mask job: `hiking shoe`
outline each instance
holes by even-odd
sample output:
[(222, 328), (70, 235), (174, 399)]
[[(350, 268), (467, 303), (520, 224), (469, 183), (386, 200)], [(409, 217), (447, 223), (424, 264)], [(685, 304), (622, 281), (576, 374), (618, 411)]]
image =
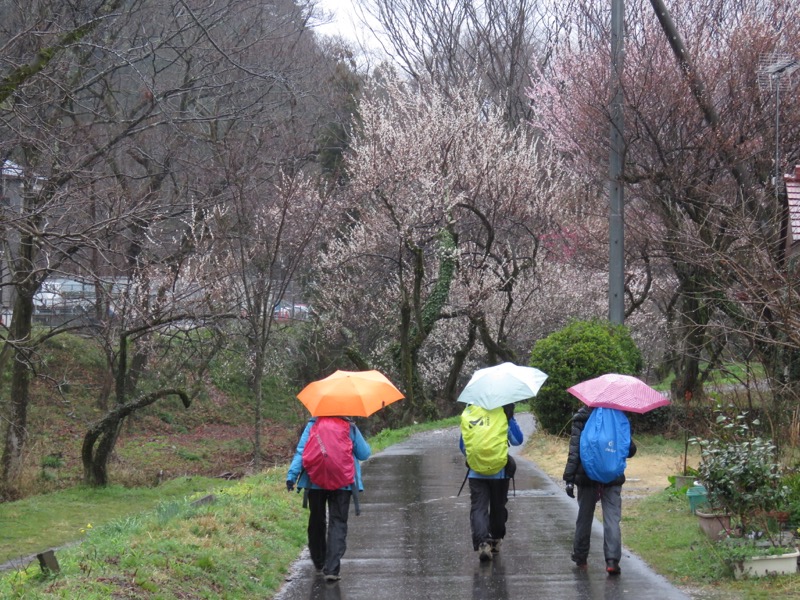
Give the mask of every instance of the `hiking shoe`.
[(494, 540), (490, 543), (491, 547), (491, 551), (494, 555), (500, 552), (500, 548), (502, 543), (502, 539), (497, 539), (499, 540)]
[(492, 561), (492, 549), (490, 543), (484, 542), (479, 545), (478, 553), (479, 551), (479, 559), (481, 562)]
[(326, 582), (336, 582), (341, 580), (341, 576), (337, 574), (325, 574), (324, 578)]
[(573, 554), (571, 556), (571, 560), (575, 563), (578, 568), (587, 568), (587, 557), (579, 555)]
[(606, 570), (609, 575), (620, 575), (621, 571), (618, 561), (614, 560), (606, 560)]

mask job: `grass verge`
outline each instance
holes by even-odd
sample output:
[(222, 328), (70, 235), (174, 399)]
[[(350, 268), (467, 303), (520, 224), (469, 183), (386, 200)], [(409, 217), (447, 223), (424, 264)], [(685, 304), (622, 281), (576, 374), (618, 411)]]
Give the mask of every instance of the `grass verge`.
[(373, 454), (403, 440), (416, 433), (454, 426), (460, 424), (460, 415), (443, 420), (413, 425), (397, 429), (385, 429), (368, 439)]
[[(296, 496), (285, 492), (285, 466), (235, 482), (197, 477), (172, 480), (156, 488), (123, 488), (115, 485), (101, 490), (81, 487), (0, 505), (0, 523), (5, 527), (0, 549), (4, 556), (16, 558), (79, 541), (56, 552), (60, 573), (43, 572), (35, 560), (0, 576), (0, 598), (35, 600), (46, 598), (80, 598), (84, 600), (145, 597), (166, 600), (186, 598), (234, 598), (271, 597), (279, 588), (289, 567), (306, 544), (307, 515)], [(456, 425), (458, 418), (384, 431), (368, 440), (375, 453), (418, 432)], [(214, 502), (197, 505), (193, 503), (211, 493)]]
[(104, 488), (92, 488), (80, 486), (49, 494), (31, 497), (19, 501), (0, 504), (0, 524), (4, 534), (0, 539), (0, 563), (79, 540), (89, 530), (129, 515), (154, 509), (158, 505), (166, 501), (174, 501), (230, 486), (230, 482), (218, 479), (199, 477), (183, 477), (166, 482), (158, 487), (125, 488), (120, 486), (111, 486)]
[(284, 489), (285, 469), (275, 469), (228, 486), (215, 488), (212, 502), (195, 503), (205, 492), (161, 502), (153, 510), (129, 515), (86, 530), (81, 544), (62, 549), (56, 554), (61, 572), (53, 574), (41, 570), (36, 562), (0, 577), (0, 597), (33, 600), (44, 598), (80, 598), (84, 600), (115, 598), (157, 598), (162, 599), (240, 597), (269, 597), (280, 587), (289, 566), (305, 543), (305, 520), (300, 503)]

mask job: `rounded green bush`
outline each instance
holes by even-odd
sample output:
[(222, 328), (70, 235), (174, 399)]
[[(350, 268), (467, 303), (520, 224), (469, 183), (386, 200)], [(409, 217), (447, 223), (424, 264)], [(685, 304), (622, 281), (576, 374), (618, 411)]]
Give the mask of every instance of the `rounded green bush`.
[(580, 401), (565, 390), (582, 381), (610, 372), (635, 375), (642, 369), (643, 363), (642, 357), (626, 327), (598, 321), (573, 321), (562, 329), (537, 342), (531, 353), (530, 365), (548, 374), (548, 379), (531, 402), (531, 407), (541, 427), (549, 433), (559, 435), (568, 434), (570, 418), (580, 406)]

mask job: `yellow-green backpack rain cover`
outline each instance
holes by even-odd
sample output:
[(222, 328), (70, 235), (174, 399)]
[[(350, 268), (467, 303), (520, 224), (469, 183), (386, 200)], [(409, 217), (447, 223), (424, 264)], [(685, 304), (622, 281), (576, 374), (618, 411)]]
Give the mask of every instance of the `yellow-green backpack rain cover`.
[(480, 475), (494, 475), (504, 468), (507, 462), (508, 454), (508, 421), (502, 407), (487, 410), (476, 405), (467, 405), (461, 416), (461, 432), (466, 452), (466, 460), (469, 467)]

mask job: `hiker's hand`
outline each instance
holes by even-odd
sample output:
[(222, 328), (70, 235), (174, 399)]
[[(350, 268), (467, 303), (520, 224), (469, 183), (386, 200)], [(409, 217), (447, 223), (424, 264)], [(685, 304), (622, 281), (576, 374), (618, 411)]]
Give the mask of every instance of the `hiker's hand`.
[(288, 492), (292, 492), (294, 488), (294, 482), (290, 480), (287, 480), (286, 483), (286, 487)]
[(566, 491), (567, 495), (571, 498), (575, 498), (574, 489), (574, 484), (571, 482), (567, 482), (566, 487)]

